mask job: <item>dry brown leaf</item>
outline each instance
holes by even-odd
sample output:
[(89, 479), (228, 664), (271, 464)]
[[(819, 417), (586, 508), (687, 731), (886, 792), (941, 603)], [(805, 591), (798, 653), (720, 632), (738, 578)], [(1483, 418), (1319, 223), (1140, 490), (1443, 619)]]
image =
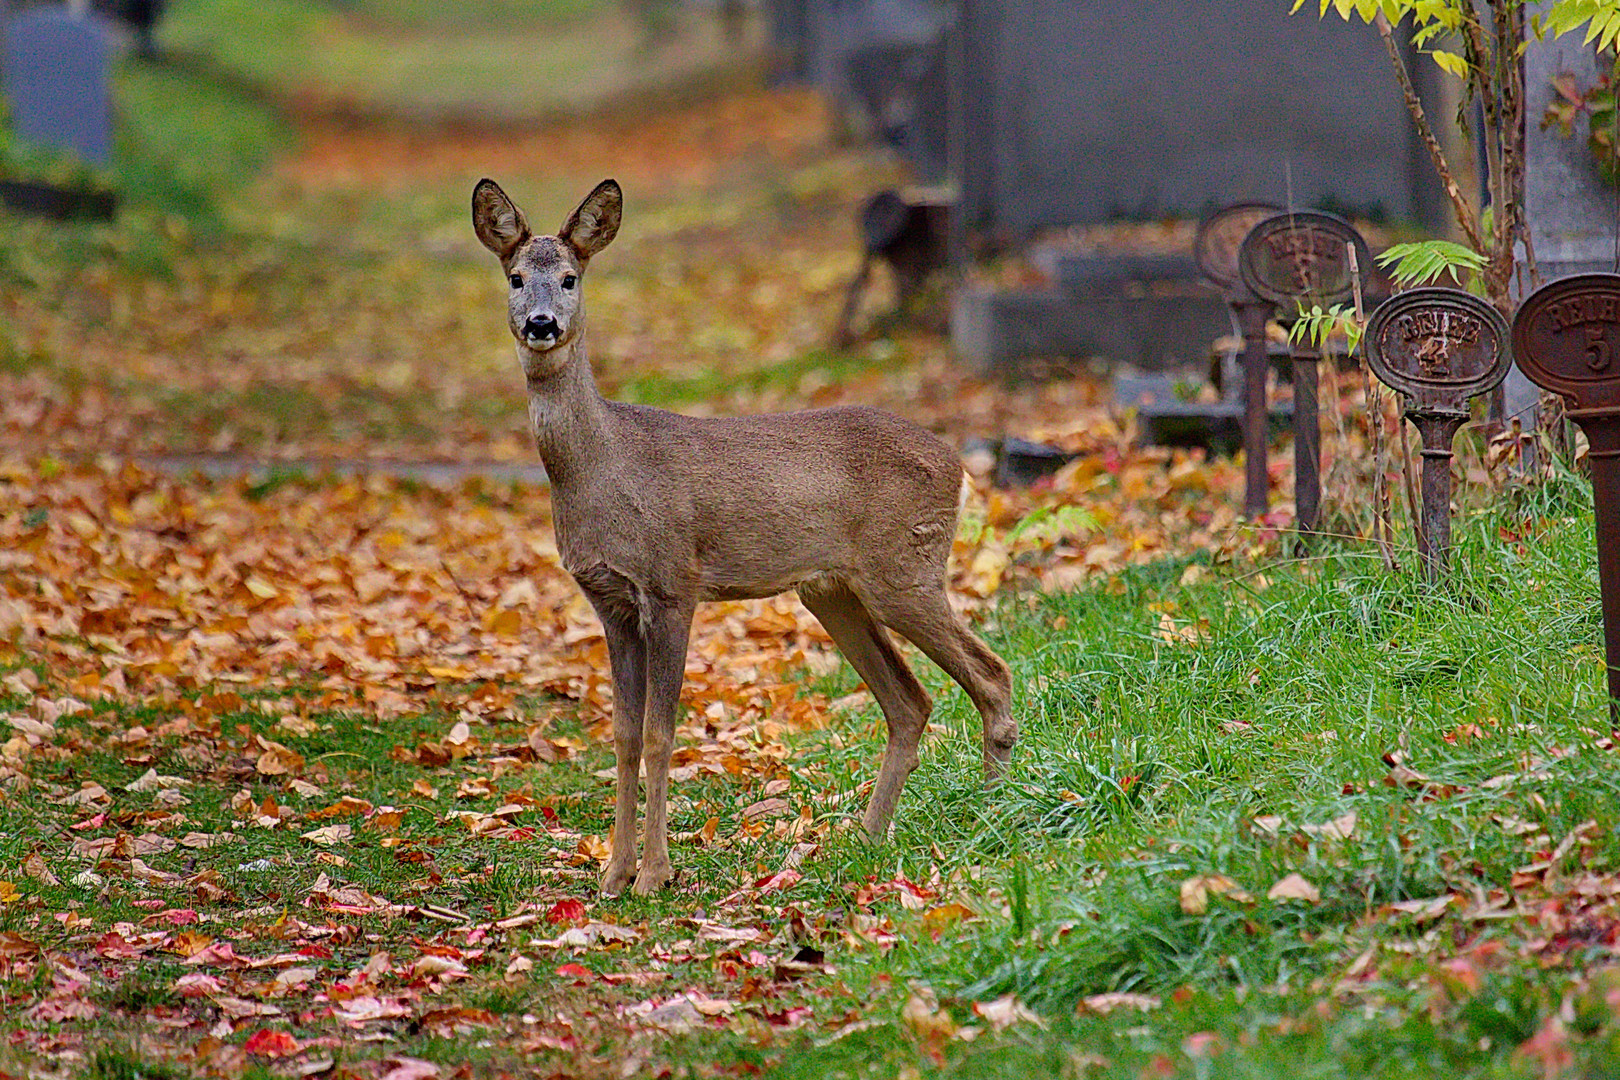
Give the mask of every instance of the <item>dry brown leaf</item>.
[(1312, 904), (1320, 902), (1320, 893), (1316, 886), (1297, 873), (1290, 873), (1274, 884), (1266, 894), (1268, 900), (1299, 900)]

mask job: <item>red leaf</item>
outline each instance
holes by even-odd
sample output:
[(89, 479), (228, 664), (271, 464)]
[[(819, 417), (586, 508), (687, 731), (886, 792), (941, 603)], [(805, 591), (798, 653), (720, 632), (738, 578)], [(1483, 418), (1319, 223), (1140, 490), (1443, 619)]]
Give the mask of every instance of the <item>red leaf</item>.
[(150, 924), (166, 923), (175, 926), (182, 926), (198, 922), (200, 918), (199, 913), (193, 909), (170, 909), (156, 912), (144, 921)]
[(802, 880), (803, 874), (795, 869), (790, 867), (754, 882), (755, 887), (762, 894), (785, 890)]
[(279, 1058), (297, 1053), (300, 1048), (298, 1041), (286, 1031), (267, 1029), (259, 1029), (244, 1042), (244, 1050), (248, 1053), (271, 1058)]
[(142, 955), (142, 950), (114, 931), (109, 930), (96, 943), (95, 950), (101, 957), (116, 958), (132, 958)]
[(545, 917), (547, 922), (553, 924), (569, 923), (585, 919), (586, 910), (583, 902), (577, 899), (566, 899), (558, 902), (551, 908)]
[(574, 979), (577, 985), (584, 985), (595, 978), (595, 973), (589, 969), (577, 963), (570, 963), (559, 966), (555, 972), (560, 976)]

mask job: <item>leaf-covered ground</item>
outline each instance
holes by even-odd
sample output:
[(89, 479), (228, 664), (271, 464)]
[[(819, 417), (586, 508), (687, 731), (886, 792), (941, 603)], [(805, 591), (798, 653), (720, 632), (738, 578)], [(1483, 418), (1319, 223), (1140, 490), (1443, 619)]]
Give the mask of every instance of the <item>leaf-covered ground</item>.
[[(1464, 590), (1443, 598), (1377, 569), (1359, 546), (1321, 563), (1281, 563), (1287, 459), (1275, 471), (1277, 514), (1259, 527), (1238, 524), (1241, 472), (1233, 462), (1141, 447), (1089, 377), (1012, 390), (975, 378), (930, 330), (884, 320), (881, 288), (849, 352), (825, 347), (856, 260), (852, 215), (865, 194), (900, 177), (881, 154), (837, 147), (825, 107), (800, 91), (732, 90), (706, 101), (449, 131), (314, 110), (298, 122), (184, 64), (120, 75), (140, 197), (113, 226), (61, 228), (0, 218), (0, 1031), (0, 1073), (42, 1075), (591, 1076), (793, 1074), (1329, 1075), (1345, 1059), (1366, 1075), (1548, 1075), (1612, 1063), (1615, 817), (1599, 713), (1589, 527), (1572, 481), (1465, 529)], [(626, 228), (588, 281), (595, 366), (609, 393), (695, 411), (736, 412), (858, 401), (893, 407), (956, 442), (1007, 435), (1054, 440), (1077, 456), (1054, 478), (1015, 492), (978, 482), (952, 566), (961, 603), (1016, 670), (1026, 740), (1011, 784), (988, 796), (977, 784), (976, 720), (960, 693), (919, 663), (940, 710), (889, 846), (869, 847), (855, 826), (881, 745), (879, 713), (796, 600), (708, 605), (693, 634), (674, 784), (676, 889), (655, 900), (598, 901), (594, 885), (610, 826), (609, 686), (600, 631), (555, 558), (545, 490), (487, 478), (444, 489), (376, 475), (342, 479), (268, 468), (243, 481), (165, 475), (148, 456), (201, 451), (264, 460), (533, 461), (495, 266), (470, 235), (466, 197), (478, 176), (493, 175), (547, 226), (606, 174), (627, 189)], [(1361, 434), (1329, 432), (1330, 521), (1358, 522)], [(1152, 247), (1185, 240), (1185, 225), (1142, 225), (1100, 239)], [(251, 81), (285, 77), (297, 51), (252, 58)], [(392, 5), (395, 32), (432, 18)]]

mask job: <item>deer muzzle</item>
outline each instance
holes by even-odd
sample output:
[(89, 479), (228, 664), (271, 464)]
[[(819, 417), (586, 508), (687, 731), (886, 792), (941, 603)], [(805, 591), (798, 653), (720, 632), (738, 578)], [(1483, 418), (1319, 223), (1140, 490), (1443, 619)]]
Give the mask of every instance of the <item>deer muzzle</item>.
[(522, 335), (525, 342), (531, 346), (549, 346), (557, 343), (562, 335), (561, 327), (555, 317), (549, 314), (530, 315), (522, 327)]

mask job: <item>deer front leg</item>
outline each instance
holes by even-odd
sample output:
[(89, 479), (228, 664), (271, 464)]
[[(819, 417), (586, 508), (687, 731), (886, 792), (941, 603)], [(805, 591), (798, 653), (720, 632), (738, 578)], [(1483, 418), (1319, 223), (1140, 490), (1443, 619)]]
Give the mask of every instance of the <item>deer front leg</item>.
[(644, 733), (647, 780), (647, 801), (644, 858), (633, 889), (639, 895), (647, 895), (663, 887), (674, 874), (668, 852), (667, 829), (668, 772), (673, 749), (677, 713), (693, 612), (691, 608), (659, 607), (649, 614), (646, 626), (647, 658), (647, 705)]
[(645, 710), (647, 660), (645, 644), (634, 616), (608, 609), (605, 614), (599, 607), (609, 654), (614, 688), (614, 699), (612, 716), (616, 765), (616, 799), (610, 859), (601, 879), (601, 894), (609, 897), (621, 894), (636, 871), (636, 830), (638, 782), (643, 749), (643, 727)]

